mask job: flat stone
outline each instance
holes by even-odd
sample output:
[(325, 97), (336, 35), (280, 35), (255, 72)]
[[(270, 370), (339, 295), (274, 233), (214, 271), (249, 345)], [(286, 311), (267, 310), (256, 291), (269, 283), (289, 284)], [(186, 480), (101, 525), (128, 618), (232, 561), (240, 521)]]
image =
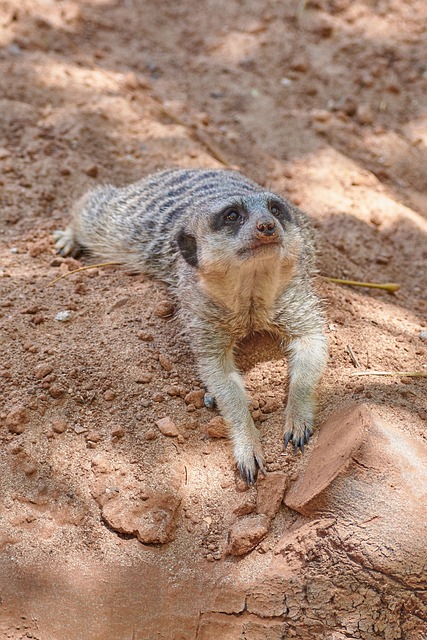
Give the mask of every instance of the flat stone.
[(260, 541), (267, 535), (270, 519), (264, 514), (250, 515), (244, 516), (238, 520), (232, 527), (230, 531), (228, 553), (232, 555), (239, 556), (243, 555), (247, 553), (257, 546)]

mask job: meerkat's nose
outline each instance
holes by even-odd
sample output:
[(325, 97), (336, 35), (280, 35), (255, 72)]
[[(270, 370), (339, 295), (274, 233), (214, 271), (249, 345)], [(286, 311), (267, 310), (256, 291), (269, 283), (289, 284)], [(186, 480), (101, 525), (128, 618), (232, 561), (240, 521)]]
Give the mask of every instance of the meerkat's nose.
[(277, 230), (275, 221), (270, 219), (271, 220), (262, 220), (257, 223), (256, 228), (259, 234), (262, 236), (270, 237), (275, 235)]

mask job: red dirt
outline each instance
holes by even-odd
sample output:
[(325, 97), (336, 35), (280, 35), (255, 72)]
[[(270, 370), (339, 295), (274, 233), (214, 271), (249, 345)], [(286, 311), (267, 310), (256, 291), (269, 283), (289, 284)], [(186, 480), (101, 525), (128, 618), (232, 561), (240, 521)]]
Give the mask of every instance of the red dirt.
[[(3, 486), (0, 501), (0, 638), (49, 640), (264, 639), (290, 637), (336, 640), (343, 638), (422, 640), (427, 632), (427, 612), (401, 585), (382, 590), (358, 570), (357, 553), (327, 562), (344, 548), (329, 515), (312, 520), (281, 504), (281, 494), (302, 473), (315, 446), (317, 434), (304, 456), (281, 451), (287, 366), (276, 345), (260, 335), (246, 341), (239, 356), (262, 434), (272, 501), (266, 499), (262, 483), (248, 490), (236, 475), (229, 446), (220, 423), (210, 423), (215, 414), (197, 406), (201, 388), (189, 347), (183, 339), (165, 286), (112, 267), (83, 272), (48, 285), (82, 263), (55, 256), (50, 233), (67, 223), (70, 206), (85, 190), (103, 181), (122, 185), (162, 168), (235, 166), (251, 178), (283, 193), (311, 215), (318, 234), (320, 274), (362, 280), (401, 283), (397, 294), (339, 286), (319, 279), (318, 288), (327, 306), (330, 361), (319, 392), (319, 424), (344, 403), (355, 400), (371, 404), (384, 422), (416, 443), (426, 442), (426, 378), (353, 376), (356, 370), (347, 348), (349, 344), (363, 369), (427, 372), (426, 358), (427, 262), (427, 128), (426, 3), (422, 0), (313, 0), (182, 3), (96, 0), (0, 0), (0, 472)], [(246, 518), (260, 539), (246, 556), (229, 554), (246, 550), (244, 535), (235, 542)], [(339, 565), (341, 583), (332, 571)], [(55, 318), (66, 311), (66, 323)]]

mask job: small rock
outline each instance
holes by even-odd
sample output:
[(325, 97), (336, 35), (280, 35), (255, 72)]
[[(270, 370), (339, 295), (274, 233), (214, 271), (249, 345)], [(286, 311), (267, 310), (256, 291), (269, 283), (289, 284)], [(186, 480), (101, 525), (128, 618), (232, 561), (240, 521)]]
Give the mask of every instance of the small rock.
[(94, 443), (100, 442), (102, 440), (102, 436), (98, 433), (94, 431), (89, 431), (86, 435), (86, 440), (91, 442)]
[(160, 353), (159, 358), (159, 362), (163, 369), (167, 371), (171, 371), (173, 368), (173, 364), (171, 360), (165, 355)]
[(154, 337), (152, 334), (146, 331), (141, 331), (140, 333), (139, 331), (138, 338), (141, 340), (147, 342), (153, 341)]
[(264, 514), (271, 518), (278, 512), (284, 497), (287, 486), (287, 476), (280, 472), (273, 472), (271, 473), (267, 473), (265, 477), (258, 480), (257, 485), (257, 513)]
[(12, 55), (14, 56), (18, 56), (22, 54), (22, 49), (18, 44), (14, 43), (11, 43), (7, 48), (7, 52)]
[(113, 391), (109, 389), (108, 389), (104, 392), (103, 396), (105, 400), (109, 402), (113, 401), (116, 397), (116, 393)]
[(381, 225), (383, 222), (383, 216), (381, 216), (381, 214), (377, 212), (372, 212), (370, 216), (370, 222), (376, 226), (381, 226)]
[(52, 428), (55, 433), (63, 433), (65, 432), (67, 428), (67, 424), (65, 421), (61, 420), (57, 420), (52, 424)]
[(200, 409), (204, 407), (205, 406), (204, 401), (205, 391), (203, 390), (199, 390), (195, 391), (192, 391), (188, 393), (185, 397), (185, 401), (188, 405), (192, 404), (195, 408)]
[(111, 435), (113, 438), (120, 439), (125, 436), (125, 431), (123, 427), (117, 427), (112, 431)]
[(127, 305), (131, 299), (129, 296), (120, 299), (117, 301), (115, 303), (109, 310), (109, 312), (111, 312), (122, 307)]
[(357, 107), (356, 115), (358, 120), (360, 124), (364, 125), (368, 125), (373, 123), (374, 119), (374, 114), (372, 108), (366, 104), (362, 104)]
[(59, 322), (68, 322), (73, 318), (73, 314), (70, 310), (66, 310), (64, 311), (58, 312), (55, 316), (55, 320)]
[(295, 57), (292, 61), (290, 65), (290, 68), (295, 71), (299, 72), (303, 72), (307, 71), (308, 67), (308, 64), (305, 58), (301, 57)]
[(177, 511), (182, 498), (179, 494), (162, 492), (162, 493), (144, 496), (144, 499), (132, 500), (120, 496), (107, 501), (102, 508), (102, 517), (113, 529), (122, 533), (136, 536), (141, 543), (148, 544), (163, 544), (174, 540), (177, 526)]
[(158, 392), (152, 395), (152, 400), (159, 403), (163, 402), (165, 399), (164, 395)]
[(134, 72), (130, 72), (126, 74), (125, 74), (123, 78), (123, 83), (126, 88), (131, 89), (137, 89), (139, 85), (138, 79), (135, 73)]
[(312, 111), (312, 119), (318, 122), (327, 122), (332, 118), (331, 113), (327, 110), (321, 109), (317, 109)]
[(272, 413), (276, 411), (280, 406), (280, 401), (276, 398), (270, 397), (265, 398), (265, 403), (262, 409), (262, 412), (266, 414)]
[(23, 463), (22, 468), (26, 476), (29, 476), (34, 474), (37, 470), (37, 466), (35, 462), (30, 460), (28, 460)]
[(256, 509), (256, 505), (252, 497), (248, 497), (244, 502), (240, 504), (233, 510), (233, 514), (239, 517), (248, 515), (254, 513)]
[(87, 428), (82, 425), (78, 423), (77, 423), (73, 425), (73, 427), (74, 431), (79, 435), (86, 432), (87, 430)]
[(423, 340), (427, 340), (427, 330), (421, 330), (419, 334), (419, 338)]
[(220, 416), (216, 416), (207, 423), (206, 428), (206, 432), (209, 437), (214, 438), (227, 438), (229, 435), (229, 430), (227, 425), (224, 419)]
[(175, 437), (179, 435), (179, 432), (175, 424), (169, 417), (165, 417), (156, 421), (157, 426), (163, 435), (171, 437)]
[(97, 165), (94, 164), (89, 166), (85, 169), (85, 173), (90, 177), (96, 178), (98, 174), (98, 169)]
[(29, 415), (27, 409), (22, 405), (15, 405), (7, 415), (6, 418), (6, 425), (11, 433), (19, 434), (23, 433), (24, 429), (24, 425), (29, 421)]
[(230, 531), (229, 540), (228, 553), (232, 555), (239, 556), (243, 555), (254, 549), (259, 542), (267, 535), (270, 519), (263, 514), (252, 515), (244, 516), (238, 520), (232, 527)]
[(150, 429), (145, 433), (144, 438), (145, 441), (150, 441), (154, 440), (157, 436), (156, 432), (152, 429)]
[(60, 386), (56, 384), (52, 384), (49, 388), (49, 394), (50, 394), (52, 398), (56, 399), (61, 397), (64, 393), (64, 389)]
[(175, 305), (171, 302), (167, 300), (162, 300), (164, 301), (159, 302), (155, 310), (156, 315), (161, 318), (166, 318), (171, 317), (174, 313), (175, 309)]
[(147, 384), (151, 382), (153, 375), (147, 372), (140, 372), (142, 373), (138, 373), (135, 377), (135, 382), (141, 384)]
[(186, 392), (185, 388), (178, 385), (172, 385), (166, 388), (166, 392), (169, 396), (174, 397), (185, 397), (186, 393)]
[(40, 380), (44, 378), (50, 374), (53, 370), (53, 366), (46, 364), (41, 364), (36, 367), (36, 368), (34, 372), (36, 379)]

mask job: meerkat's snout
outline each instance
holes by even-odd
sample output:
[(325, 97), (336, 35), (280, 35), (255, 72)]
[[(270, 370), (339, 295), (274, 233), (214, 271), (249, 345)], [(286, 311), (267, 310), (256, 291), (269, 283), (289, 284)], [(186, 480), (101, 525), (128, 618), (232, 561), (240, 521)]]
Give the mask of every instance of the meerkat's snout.
[(264, 242), (268, 242), (269, 241), (277, 236), (277, 227), (275, 221), (272, 219), (266, 218), (261, 220), (256, 223), (256, 232), (258, 239)]

